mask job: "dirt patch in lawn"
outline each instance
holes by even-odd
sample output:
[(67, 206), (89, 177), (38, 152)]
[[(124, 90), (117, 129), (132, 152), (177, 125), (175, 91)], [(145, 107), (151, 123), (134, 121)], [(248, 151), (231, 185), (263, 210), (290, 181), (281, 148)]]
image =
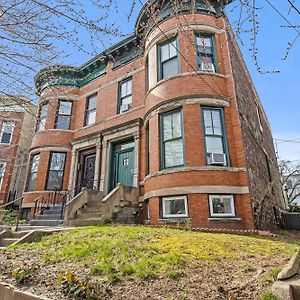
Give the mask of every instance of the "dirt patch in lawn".
[(44, 238), (39, 242), (7, 249), (0, 252), (0, 279), (8, 283), (15, 284), (20, 279), (19, 288), (28, 290), (36, 294), (41, 294), (53, 300), (70, 299), (75, 299), (73, 294), (76, 288), (67, 295), (58, 279), (67, 272), (73, 281), (89, 282), (90, 287), (98, 287), (100, 292), (95, 299), (170, 299), (221, 299), (259, 299), (262, 292), (271, 288), (272, 283), (281, 269), (288, 261), (299, 246), (299, 237), (295, 234), (280, 234), (275, 238), (248, 237), (235, 235), (202, 233), (163, 228), (108, 226), (90, 227), (62, 232)]

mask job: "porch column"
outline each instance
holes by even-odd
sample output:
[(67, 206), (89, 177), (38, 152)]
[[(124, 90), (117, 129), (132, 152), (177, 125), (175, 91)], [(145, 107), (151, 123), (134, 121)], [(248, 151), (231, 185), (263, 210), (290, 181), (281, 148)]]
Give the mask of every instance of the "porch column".
[(100, 171), (101, 153), (101, 145), (99, 141), (96, 146), (96, 151), (95, 168), (94, 181), (93, 188), (96, 190), (100, 189), (99, 188), (99, 183), (100, 177), (99, 179)]
[(102, 157), (101, 169), (100, 180), (100, 186), (99, 190), (105, 192), (105, 182), (106, 174), (107, 164), (106, 159), (107, 161), (108, 141), (105, 139), (104, 138), (102, 148), (103, 146)]
[(133, 182), (133, 186), (139, 189), (139, 169), (140, 151), (140, 136), (139, 132), (136, 132), (134, 135), (135, 150), (134, 161), (134, 167)]
[(70, 171), (69, 184), (68, 188), (70, 192), (71, 190), (72, 192), (72, 194), (74, 194), (74, 190), (73, 192), (72, 189), (73, 190), (75, 186), (76, 174), (76, 167), (78, 163), (78, 150), (77, 152), (74, 148), (71, 153), (71, 164)]

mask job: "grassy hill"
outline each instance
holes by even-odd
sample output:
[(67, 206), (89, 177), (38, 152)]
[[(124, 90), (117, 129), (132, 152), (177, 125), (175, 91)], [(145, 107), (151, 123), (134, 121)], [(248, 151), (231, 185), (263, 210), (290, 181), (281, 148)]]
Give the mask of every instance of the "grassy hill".
[(77, 294), (80, 300), (85, 298), (95, 299), (229, 299), (275, 299), (269, 294), (262, 295), (263, 291), (269, 290), (274, 279), (280, 270), (294, 253), (299, 245), (291, 239), (251, 237), (223, 234), (212, 234), (163, 228), (108, 226), (82, 228), (65, 231), (43, 238), (40, 242), (14, 247), (0, 253), (0, 276), (2, 280), (16, 284), (18, 282), (22, 288), (46, 295), (51, 299), (74, 299)]

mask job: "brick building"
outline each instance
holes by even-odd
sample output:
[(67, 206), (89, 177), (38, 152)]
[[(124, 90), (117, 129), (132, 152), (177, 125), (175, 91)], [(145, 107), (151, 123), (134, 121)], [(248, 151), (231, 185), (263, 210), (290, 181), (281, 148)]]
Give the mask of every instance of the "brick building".
[(22, 97), (2, 96), (0, 98), (0, 126), (1, 130), (0, 135), (0, 206), (13, 200), (21, 198), (24, 189), (29, 153), (34, 133), (35, 117), (38, 108), (29, 101), (29, 100)]
[(132, 35), (79, 67), (58, 65), (42, 70), (36, 77), (36, 87), (40, 97), (39, 119), (30, 154), (31, 158), (26, 191), (24, 195), (24, 207), (33, 207), (34, 200), (45, 192), (53, 189), (74, 191), (74, 196), (84, 186), (108, 194), (119, 183), (137, 188), (140, 196), (139, 200), (144, 208), (144, 219), (151, 224), (191, 223), (193, 227), (205, 227), (238, 229), (271, 228), (275, 226), (277, 211), (284, 206), (270, 126), (231, 29), (223, 10), (228, 1), (189, 1), (182, 1), (175, 6), (166, 1), (148, 1), (141, 10)]

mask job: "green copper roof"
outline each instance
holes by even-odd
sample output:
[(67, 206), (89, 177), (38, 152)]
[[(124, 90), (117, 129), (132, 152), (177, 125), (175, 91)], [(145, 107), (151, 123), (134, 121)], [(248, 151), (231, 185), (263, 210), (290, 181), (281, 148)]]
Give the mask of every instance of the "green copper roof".
[[(143, 50), (142, 47), (138, 47), (140, 41), (157, 23), (152, 21), (149, 11), (150, 6), (156, 10), (158, 20), (158, 24), (172, 17), (172, 8), (169, 1), (161, 0), (149, 0), (142, 8), (137, 18), (135, 26), (135, 31), (132, 35), (94, 57), (80, 67), (76, 67), (65, 65), (54, 65), (41, 70), (35, 77), (35, 83), (38, 94), (46, 88), (50, 86), (68, 86), (80, 88), (93, 80), (106, 73), (106, 69), (108, 60), (113, 59), (113, 69), (121, 66), (127, 63), (142, 54)], [(192, 11), (195, 13), (203, 13), (215, 15), (222, 13), (225, 6), (235, 0), (191, 0), (189, 1), (181, 2), (180, 12), (185, 13)], [(194, 2), (196, 6), (192, 6)]]

